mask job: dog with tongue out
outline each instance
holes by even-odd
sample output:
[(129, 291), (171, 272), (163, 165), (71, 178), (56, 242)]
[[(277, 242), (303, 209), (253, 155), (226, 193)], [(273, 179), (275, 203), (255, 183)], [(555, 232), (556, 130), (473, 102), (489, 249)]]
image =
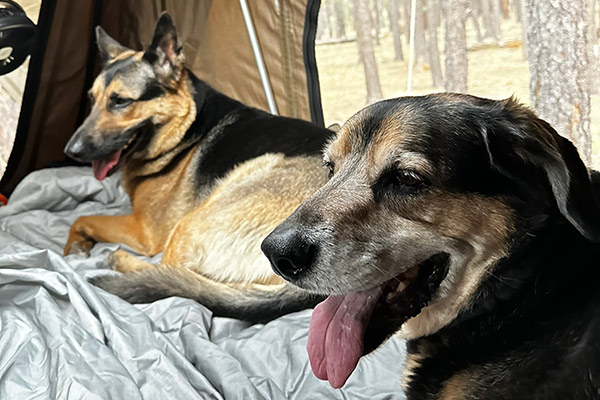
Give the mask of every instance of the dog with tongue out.
[(366, 291), (337, 296), (331, 296), (317, 306), (314, 311), (311, 320), (307, 345), (307, 349), (311, 366), (315, 374), (319, 379), (328, 380), (334, 388), (341, 388), (356, 367), (359, 360), (363, 353), (363, 336), (380, 294), (378, 288)]
[[(425, 307), (448, 272), (449, 254), (442, 252), (433, 255), (421, 263), (373, 288), (341, 294), (332, 294), (314, 308), (310, 323), (307, 344), (308, 357), (314, 374), (320, 379), (329, 381), (332, 387), (341, 389), (355, 369), (361, 357), (371, 352), (399, 329), (409, 319), (416, 316)], [(304, 223), (304, 228), (298, 227), (299, 221), (306, 217), (303, 213), (308, 204), (304, 204), (290, 217), (273, 231), (262, 243), (262, 250), (270, 260), (275, 271), (285, 279), (305, 289), (322, 292), (322, 289), (317, 289), (309, 277), (303, 277), (305, 271), (313, 271), (306, 274), (321, 274), (313, 263), (316, 257), (324, 257), (328, 251), (323, 241), (319, 246), (311, 239)], [(339, 278), (348, 278), (337, 276), (328, 281), (323, 278), (316, 277), (316, 283), (328, 287)], [(332, 288), (324, 291), (331, 293), (338, 290)]]
[[(353, 372), (362, 356), (373, 350), (398, 329), (411, 317), (415, 317), (428, 302), (432, 294), (432, 288), (437, 286), (447, 273), (448, 261), (448, 253), (438, 253), (418, 267), (424, 272), (419, 276), (412, 276), (412, 282), (407, 287), (408, 274), (402, 274), (375, 288), (343, 295), (332, 295), (315, 307), (311, 319), (307, 344), (307, 350), (311, 366), (318, 379), (328, 380), (333, 388), (341, 388)], [(398, 288), (403, 289), (401, 294), (397, 292)], [(413, 269), (410, 274), (419, 272)]]
[(402, 386), (408, 400), (459, 399), (600, 399), (600, 292), (596, 286), (600, 278), (600, 207), (597, 202), (600, 174), (588, 171), (573, 145), (532, 112), (512, 99), (498, 101), (448, 93), (386, 100), (367, 107), (349, 119), (325, 149), (323, 164), (329, 171), (330, 180), (303, 203), (263, 241), (262, 248), (276, 274), (310, 293), (329, 296), (313, 310), (306, 347), (314, 375), (339, 389), (348, 381), (362, 356), (372, 351), (395, 333), (407, 340), (407, 355)]
[(110, 155), (109, 155), (108, 159), (104, 160), (92, 160), (92, 167), (95, 178), (101, 181), (105, 179), (108, 175), (109, 171), (118, 163), (122, 150), (118, 150)]

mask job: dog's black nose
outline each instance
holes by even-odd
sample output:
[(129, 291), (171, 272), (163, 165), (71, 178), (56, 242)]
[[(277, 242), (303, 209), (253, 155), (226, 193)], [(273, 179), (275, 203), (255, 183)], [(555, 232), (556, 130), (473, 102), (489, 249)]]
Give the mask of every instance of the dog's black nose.
[(271, 263), (273, 270), (280, 276), (289, 281), (293, 281), (298, 278), (300, 274), (306, 272), (311, 266), (316, 254), (317, 246), (308, 242), (301, 232), (294, 228), (280, 225), (262, 242), (261, 249)]
[(75, 134), (69, 141), (65, 147), (64, 152), (67, 156), (77, 161), (81, 161), (85, 152), (85, 146), (82, 139), (81, 139), (80, 135)]

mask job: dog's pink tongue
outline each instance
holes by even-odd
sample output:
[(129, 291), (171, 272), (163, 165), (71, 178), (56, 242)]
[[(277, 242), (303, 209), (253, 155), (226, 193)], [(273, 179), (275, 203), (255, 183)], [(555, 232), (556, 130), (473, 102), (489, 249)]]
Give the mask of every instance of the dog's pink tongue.
[(381, 292), (380, 287), (370, 290), (338, 296), (331, 296), (322, 302), (314, 309), (311, 319), (308, 336), (307, 349), (312, 369), (316, 376), (320, 379), (329, 381), (332, 387), (341, 388), (355, 368), (362, 354), (363, 348), (363, 335)]
[(119, 150), (114, 153), (110, 155), (107, 159), (103, 160), (92, 161), (92, 166), (94, 175), (97, 180), (101, 181), (105, 179), (110, 169), (118, 163), (120, 155), (122, 150)]

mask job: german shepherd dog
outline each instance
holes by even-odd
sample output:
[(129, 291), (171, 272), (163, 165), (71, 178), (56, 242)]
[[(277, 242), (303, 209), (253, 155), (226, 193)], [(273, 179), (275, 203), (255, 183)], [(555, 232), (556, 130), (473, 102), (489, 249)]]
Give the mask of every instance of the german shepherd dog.
[(95, 177), (101, 180), (121, 167), (123, 185), (132, 200), (132, 214), (119, 216), (85, 216), (77, 219), (70, 230), (64, 254), (87, 253), (95, 242), (121, 243), (148, 257), (164, 251), (160, 266), (147, 263), (122, 250), (115, 252), (111, 260), (115, 269), (126, 274), (97, 279), (93, 283), (132, 302), (147, 302), (174, 295), (192, 298), (212, 309), (215, 314), (255, 321), (265, 320), (315, 304), (315, 297), (299, 291), (274, 274), (260, 250), (261, 240), (328, 179), (322, 166), (321, 151), (332, 132), (300, 120), (275, 116), (244, 105), (212, 89), (183, 66), (184, 56), (171, 18), (164, 13), (157, 22), (151, 45), (142, 53), (119, 45), (98, 26), (97, 43), (105, 64), (89, 93), (93, 106), (89, 115), (66, 145), (65, 153), (73, 159), (91, 163)]
[(324, 157), (332, 178), (267, 237), (261, 246), (277, 272), (288, 281), (310, 292), (330, 296), (315, 308), (311, 321), (307, 347), (312, 368), (318, 378), (328, 380), (334, 388), (343, 386), (361, 356), (371, 352), (395, 332), (407, 339), (407, 359), (403, 384), (407, 399), (600, 399), (600, 209), (596, 201), (599, 180), (595, 172), (591, 176), (570, 141), (558, 135), (551, 126), (514, 100), (494, 101), (453, 93), (385, 100), (360, 111), (347, 122), (327, 148)]

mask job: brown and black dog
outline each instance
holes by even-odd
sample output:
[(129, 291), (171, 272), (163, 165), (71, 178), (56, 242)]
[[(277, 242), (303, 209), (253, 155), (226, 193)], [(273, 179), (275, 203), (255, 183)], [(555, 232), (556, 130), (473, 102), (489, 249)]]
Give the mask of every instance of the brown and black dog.
[(184, 58), (174, 25), (166, 13), (158, 19), (151, 45), (144, 52), (128, 49), (109, 37), (101, 28), (96, 29), (98, 45), (105, 64), (89, 93), (93, 106), (88, 117), (67, 144), (65, 151), (72, 159), (92, 163), (95, 178), (102, 180), (121, 166), (123, 186), (131, 198), (132, 214), (119, 216), (87, 216), (77, 219), (71, 228), (64, 254), (87, 253), (96, 242), (124, 243), (143, 255), (151, 256), (164, 251), (161, 266), (141, 261), (121, 249), (111, 257), (114, 268), (126, 274), (97, 279), (94, 283), (132, 302), (146, 302), (173, 295), (192, 298), (209, 307), (217, 314), (254, 321), (268, 319), (315, 304), (315, 297), (298, 291), (273, 273), (268, 262), (260, 251), (260, 241), (304, 200), (327, 180), (327, 172), (322, 168), (321, 151), (332, 132), (300, 120), (275, 116), (244, 105), (212, 89), (183, 66)]
[(341, 388), (363, 355), (371, 352), (395, 332), (408, 339), (404, 389), (408, 399), (600, 399), (600, 208), (596, 200), (599, 181), (597, 173), (589, 174), (573, 145), (516, 100), (495, 101), (463, 95), (441, 94), (383, 101), (358, 112), (343, 127), (325, 151), (325, 163), (329, 166), (332, 178), (267, 237), (261, 246), (279, 275), (307, 291), (330, 296), (313, 312), (308, 341), (309, 358), (315, 375)]

